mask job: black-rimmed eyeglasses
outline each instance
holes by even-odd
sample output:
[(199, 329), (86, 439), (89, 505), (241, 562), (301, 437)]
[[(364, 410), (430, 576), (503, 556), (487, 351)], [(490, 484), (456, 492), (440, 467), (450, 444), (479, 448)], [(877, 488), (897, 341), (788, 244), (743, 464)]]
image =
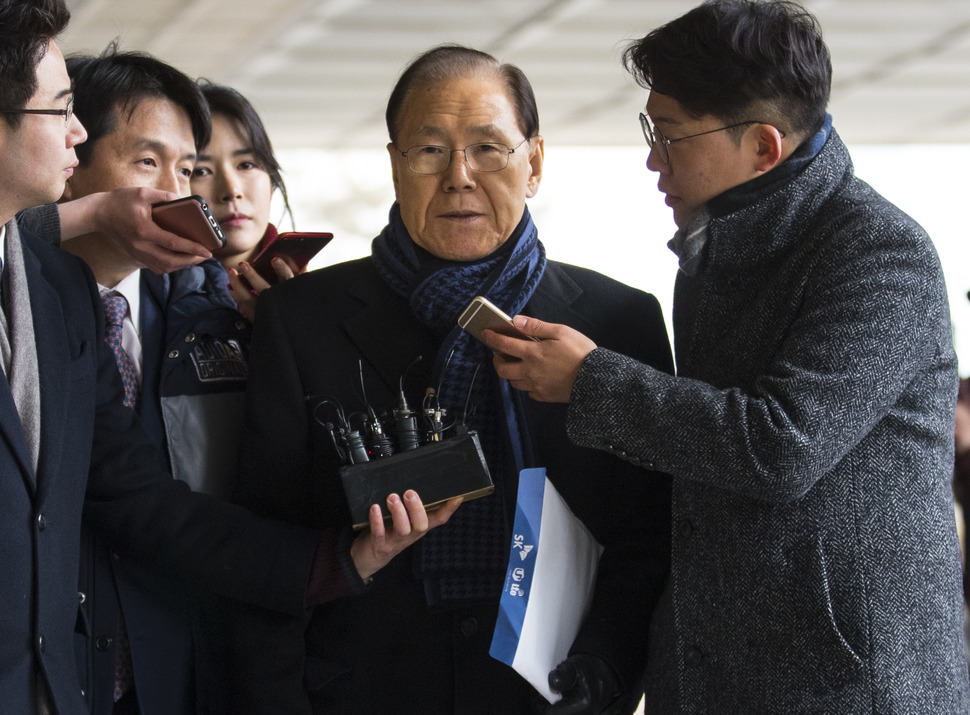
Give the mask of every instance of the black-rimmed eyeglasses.
[[(748, 120), (682, 137), (674, 138), (667, 138), (658, 127), (652, 124), (648, 116), (641, 112), (639, 118), (642, 130), (648, 147), (652, 149), (656, 146), (659, 150), (661, 159), (665, 165), (670, 163), (668, 146), (673, 143), (746, 125), (764, 123), (756, 120)], [(784, 132), (779, 131), (780, 135), (784, 137)]]
[(69, 125), (72, 116), (74, 107), (74, 94), (73, 92), (67, 96), (66, 108), (62, 109), (34, 109), (2, 110), (0, 113), (9, 115), (18, 114), (47, 115), (64, 117), (65, 126)]
[(410, 170), (415, 173), (425, 175), (439, 174), (447, 170), (453, 153), (458, 152), (462, 153), (469, 168), (473, 171), (487, 173), (500, 171), (508, 166), (511, 156), (521, 145), (529, 141), (527, 137), (514, 147), (510, 147), (502, 143), (490, 142), (472, 144), (460, 149), (451, 149), (445, 146), (431, 145), (420, 145), (411, 147), (405, 151), (398, 150), (406, 160)]

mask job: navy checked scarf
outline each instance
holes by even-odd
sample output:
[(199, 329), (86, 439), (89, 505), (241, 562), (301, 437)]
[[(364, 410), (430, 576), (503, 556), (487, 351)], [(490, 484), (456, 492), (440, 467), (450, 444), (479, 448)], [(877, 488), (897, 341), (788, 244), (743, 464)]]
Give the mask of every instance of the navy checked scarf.
[(532, 464), (531, 446), (520, 395), (495, 375), (489, 349), (457, 327), (457, 317), (473, 297), (483, 295), (511, 316), (521, 312), (537, 287), (546, 266), (545, 252), (527, 207), (513, 234), (497, 251), (482, 259), (470, 262), (453, 262), (437, 258), (414, 243), (402, 221), (397, 202), (391, 208), (388, 227), (372, 242), (372, 258), (381, 277), (395, 292), (407, 300), (416, 319), (442, 340), (435, 358), (434, 385), (441, 384), (438, 399), (448, 411), (448, 421), (461, 416), (476, 368), (482, 365), (471, 391), (471, 402), (475, 407), (465, 420), (469, 428), (477, 430), (495, 486), (494, 495), (463, 504), (447, 524), (431, 532), (415, 545), (415, 575), (423, 580), (429, 606), (457, 606), (498, 600), (503, 585), (511, 533), (511, 504), (515, 498), (519, 470)]

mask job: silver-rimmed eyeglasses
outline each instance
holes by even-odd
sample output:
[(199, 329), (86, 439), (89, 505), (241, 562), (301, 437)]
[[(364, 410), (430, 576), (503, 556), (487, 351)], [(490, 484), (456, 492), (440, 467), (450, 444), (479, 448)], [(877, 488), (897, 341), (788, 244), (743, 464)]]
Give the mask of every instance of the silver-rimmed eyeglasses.
[(67, 97), (66, 107), (63, 109), (32, 109), (4, 110), (0, 113), (5, 114), (28, 114), (39, 115), (64, 116), (65, 126), (69, 125), (73, 113), (74, 105), (74, 93), (72, 92)]
[[(641, 112), (639, 118), (642, 130), (648, 147), (652, 149), (656, 146), (659, 150), (661, 160), (665, 165), (670, 163), (668, 146), (673, 143), (746, 125), (763, 123), (756, 120), (748, 120), (682, 137), (674, 138), (669, 138), (664, 135), (661, 130), (654, 125), (646, 114)], [(784, 137), (784, 132), (779, 131), (780, 135)]]
[(398, 150), (406, 160), (409, 168), (412, 172), (424, 175), (432, 175), (444, 172), (449, 166), (452, 155), (456, 152), (462, 153), (469, 168), (473, 171), (487, 173), (500, 171), (508, 166), (511, 156), (521, 145), (529, 141), (527, 137), (514, 147), (510, 147), (502, 143), (492, 142), (474, 143), (459, 150), (437, 145), (423, 145), (413, 146), (404, 151)]

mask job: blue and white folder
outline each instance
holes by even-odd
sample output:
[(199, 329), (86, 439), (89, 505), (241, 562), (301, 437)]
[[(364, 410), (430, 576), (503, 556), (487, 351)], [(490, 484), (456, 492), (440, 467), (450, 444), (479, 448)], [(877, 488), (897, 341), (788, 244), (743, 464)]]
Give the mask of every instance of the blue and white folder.
[(523, 470), (520, 474), (515, 519), (507, 573), (501, 598), (499, 615), (490, 649), (490, 656), (512, 667), (552, 704), (562, 697), (549, 688), (548, 675), (567, 655), (591, 604), (599, 559), (603, 549), (580, 520), (574, 516), (546, 475), (545, 468)]

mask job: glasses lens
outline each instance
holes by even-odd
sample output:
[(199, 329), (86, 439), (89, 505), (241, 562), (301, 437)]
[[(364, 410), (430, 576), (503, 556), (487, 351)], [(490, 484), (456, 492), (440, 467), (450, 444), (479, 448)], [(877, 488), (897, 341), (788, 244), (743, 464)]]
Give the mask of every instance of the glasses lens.
[(661, 158), (665, 164), (669, 164), (669, 149), (670, 139), (669, 141), (658, 127), (653, 127), (656, 139), (656, 143), (660, 150)]
[(73, 114), (74, 104), (74, 95), (72, 92), (69, 96), (67, 101), (65, 119), (65, 124), (69, 124)]
[(655, 142), (654, 135), (649, 119), (644, 113), (640, 113), (639, 118), (644, 137), (649, 148), (653, 148)]
[(648, 147), (652, 150), (656, 148), (659, 152), (659, 156), (665, 164), (669, 163), (668, 145), (668, 141), (661, 131), (652, 124), (649, 119), (644, 113), (640, 113), (640, 122)]
[[(471, 170), (484, 173), (500, 171), (509, 165), (509, 157), (513, 150), (501, 143), (479, 143), (468, 146), (463, 150), (466, 162)], [(430, 145), (410, 147), (405, 154), (410, 170), (415, 173), (433, 175), (447, 170), (453, 151), (446, 147)]]
[(411, 147), (405, 154), (410, 170), (419, 174), (436, 174), (446, 170), (451, 152), (445, 147), (429, 145)]
[(495, 143), (480, 143), (467, 146), (464, 151), (467, 163), (472, 170), (480, 172), (493, 172), (503, 170), (508, 164), (511, 151), (506, 145)]

